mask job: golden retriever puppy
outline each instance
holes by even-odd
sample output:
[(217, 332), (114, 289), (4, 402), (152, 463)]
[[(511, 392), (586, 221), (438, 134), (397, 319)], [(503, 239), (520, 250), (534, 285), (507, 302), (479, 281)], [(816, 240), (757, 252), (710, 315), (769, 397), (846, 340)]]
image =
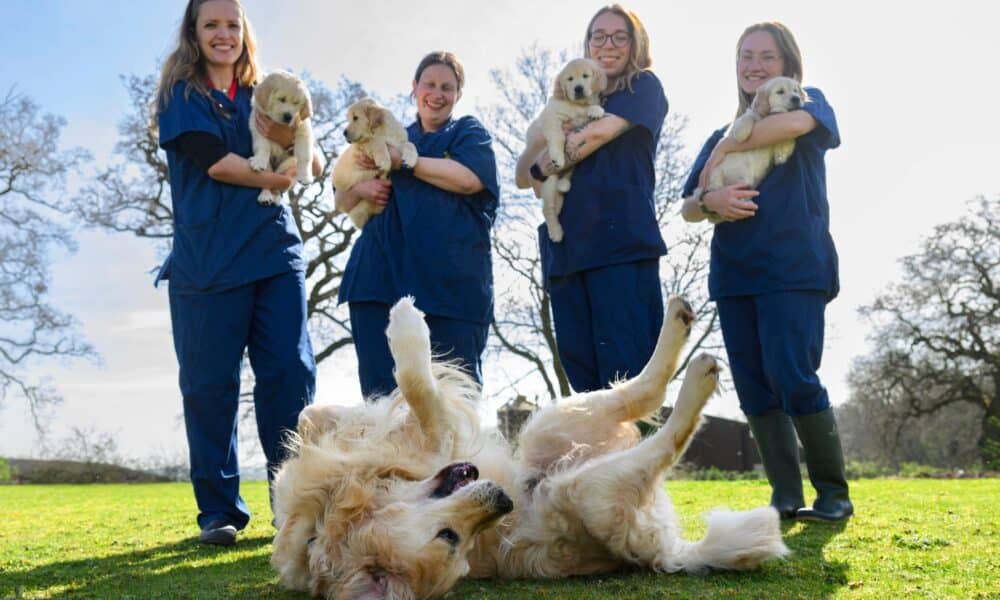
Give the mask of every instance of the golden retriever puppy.
[[(311, 123), (312, 107), (311, 97), (305, 84), (299, 77), (284, 71), (276, 71), (269, 74), (254, 90), (250, 119), (253, 153), (249, 160), (251, 168), (256, 171), (270, 170), (281, 173), (295, 165), (297, 181), (306, 186), (313, 181), (312, 170), (314, 139)], [(293, 147), (286, 149), (268, 139), (257, 129), (256, 118), (258, 113), (262, 113), (275, 122), (292, 127), (295, 131)], [(276, 204), (280, 202), (280, 195), (264, 188), (257, 199), (262, 204)]]
[[(556, 78), (552, 95), (544, 108), (528, 128), (526, 135), (526, 144), (528, 148), (545, 146), (554, 165), (561, 170), (566, 163), (565, 146), (567, 128), (574, 128), (605, 115), (600, 103), (600, 94), (607, 86), (606, 74), (595, 61), (580, 58), (570, 61), (560, 72)], [(549, 176), (542, 186), (543, 213), (550, 238), (555, 242), (560, 242), (565, 235), (558, 219), (563, 203), (563, 194), (570, 190), (572, 168), (557, 175)]]
[[(365, 98), (349, 107), (347, 123), (344, 134), (350, 145), (338, 159), (333, 169), (332, 178), (335, 189), (349, 189), (358, 183), (370, 179), (387, 177), (391, 168), (390, 145), (401, 153), (402, 164), (412, 169), (417, 160), (417, 149), (409, 140), (405, 129), (389, 110), (379, 105), (372, 98)], [(384, 208), (378, 207), (368, 199), (363, 199), (347, 214), (356, 228), (361, 229), (370, 217), (381, 212)], [(377, 169), (363, 169), (357, 163), (357, 153), (361, 153), (371, 158), (376, 163)]]
[[(785, 163), (794, 151), (796, 141), (792, 139), (777, 144), (761, 147), (746, 151), (729, 153), (717, 167), (709, 174), (706, 191), (712, 191), (728, 185), (743, 183), (755, 188), (764, 178), (774, 166)], [(730, 129), (729, 135), (739, 142), (745, 141), (751, 134), (755, 123), (768, 115), (799, 109), (807, 100), (807, 96), (795, 79), (781, 76), (770, 79), (758, 88), (752, 103), (745, 113), (735, 120)], [(717, 223), (725, 219), (718, 216), (710, 215), (710, 222)]]
[(397, 390), (376, 402), (348, 408), (313, 405), (300, 414), (299, 434), (275, 480), (276, 535), (271, 561), (285, 586), (330, 600), (441, 598), (460, 577), (568, 577), (638, 567), (663, 572), (756, 568), (762, 561), (786, 555), (776, 510), (768, 506), (745, 512), (716, 511), (708, 515), (707, 534), (699, 541), (684, 540), (664, 485), (664, 475), (683, 453), (697, 428), (703, 406), (717, 386), (719, 368), (714, 359), (704, 354), (690, 363), (672, 414), (660, 431), (640, 442), (634, 421), (659, 409), (689, 333), (693, 314), (684, 299), (671, 298), (653, 357), (639, 375), (610, 389), (580, 394), (538, 412), (522, 431), (515, 454), (498, 434), (480, 431), (475, 406), (480, 401), (478, 385), (459, 368), (432, 360), (429, 330), (411, 298), (403, 298), (392, 308), (386, 332), (396, 367)]

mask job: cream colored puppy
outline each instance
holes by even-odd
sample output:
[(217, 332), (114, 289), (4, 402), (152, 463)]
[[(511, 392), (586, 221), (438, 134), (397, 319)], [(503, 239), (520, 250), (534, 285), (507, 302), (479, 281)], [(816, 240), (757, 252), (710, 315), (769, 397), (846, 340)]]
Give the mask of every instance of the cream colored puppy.
[[(275, 71), (267, 76), (254, 90), (250, 121), (253, 150), (253, 155), (249, 160), (251, 168), (256, 171), (268, 170), (282, 172), (295, 165), (297, 180), (305, 186), (313, 181), (312, 170), (314, 139), (311, 123), (312, 105), (310, 94), (304, 83), (299, 77), (284, 71)], [(293, 147), (286, 149), (266, 138), (256, 125), (257, 113), (263, 113), (274, 122), (293, 127), (295, 132)], [(264, 188), (257, 199), (262, 204), (276, 204), (280, 202), (280, 195)]]
[[(529, 148), (537, 146), (539, 151), (544, 144), (553, 163), (558, 170), (566, 165), (565, 147), (567, 127), (574, 128), (605, 115), (598, 95), (607, 87), (607, 79), (604, 72), (595, 61), (580, 58), (569, 62), (557, 76), (552, 95), (545, 107), (528, 128), (525, 141)], [(558, 175), (550, 175), (542, 185), (543, 214), (545, 218), (550, 238), (555, 242), (560, 242), (565, 234), (558, 219), (563, 203), (563, 194), (570, 190), (572, 170), (570, 169)]]
[[(406, 130), (389, 110), (379, 105), (372, 98), (364, 98), (348, 108), (348, 121), (344, 133), (345, 137), (350, 144), (337, 160), (332, 173), (333, 184), (336, 189), (346, 190), (365, 180), (387, 177), (391, 168), (390, 145), (401, 153), (402, 162), (405, 167), (414, 168), (418, 157), (416, 147), (409, 142)], [(348, 214), (353, 224), (360, 230), (372, 215), (381, 213), (384, 207), (378, 207), (368, 199), (363, 199)], [(357, 163), (358, 152), (370, 157), (377, 165), (377, 169), (363, 169)]]
[[(774, 166), (785, 163), (794, 151), (796, 141), (792, 139), (777, 144), (761, 147), (746, 151), (729, 153), (717, 167), (709, 173), (706, 191), (711, 191), (730, 185), (742, 183), (754, 188), (761, 182)], [(746, 112), (734, 121), (728, 134), (739, 143), (748, 139), (756, 122), (769, 115), (799, 109), (807, 100), (807, 96), (797, 81), (788, 77), (775, 77), (765, 83), (758, 88), (752, 103)], [(726, 219), (722, 217), (710, 215), (709, 220), (715, 224)], [(701, 194), (700, 190), (696, 190), (695, 194)]]

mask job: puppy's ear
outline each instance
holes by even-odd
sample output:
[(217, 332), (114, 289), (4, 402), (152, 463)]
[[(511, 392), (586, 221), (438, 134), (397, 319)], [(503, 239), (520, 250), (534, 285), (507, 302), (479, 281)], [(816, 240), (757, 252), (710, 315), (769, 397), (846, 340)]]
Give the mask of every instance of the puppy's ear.
[(269, 103), (271, 95), (278, 81), (275, 77), (267, 76), (254, 89), (253, 96), (254, 102), (260, 107), (266, 109)]
[(558, 100), (566, 100), (567, 96), (564, 89), (562, 85), (562, 76), (556, 76), (554, 83), (552, 97)]
[(299, 111), (299, 116), (300, 120), (305, 120), (310, 118), (313, 113), (313, 107), (310, 94), (304, 82), (300, 82), (299, 85), (304, 101), (303, 105)]
[(764, 84), (757, 89), (754, 99), (751, 105), (751, 110), (759, 116), (761, 117), (765, 117), (769, 115), (771, 110), (769, 99), (770, 88), (771, 86)]
[(384, 123), (384, 116), (383, 109), (374, 103), (365, 106), (365, 114), (369, 124), (369, 129), (373, 131), (379, 127)]
[(603, 69), (595, 63), (592, 70), (595, 82), (593, 92), (598, 93), (605, 91), (608, 85), (608, 80), (607, 75)]

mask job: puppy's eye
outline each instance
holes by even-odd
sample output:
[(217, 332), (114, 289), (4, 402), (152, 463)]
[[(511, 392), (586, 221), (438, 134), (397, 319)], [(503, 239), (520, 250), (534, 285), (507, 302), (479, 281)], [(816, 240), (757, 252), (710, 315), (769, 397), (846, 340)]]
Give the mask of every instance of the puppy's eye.
[(453, 546), (457, 546), (460, 540), (458, 534), (453, 530), (449, 528), (444, 528), (438, 532), (436, 537), (444, 540)]
[(785, 92), (785, 90), (781, 89), (780, 89), (776, 92), (780, 95), (783, 95)]
[(353, 121), (358, 121), (358, 117), (359, 118), (356, 114), (354, 117), (353, 115)]
[(584, 74), (581, 76), (585, 79), (589, 78), (589, 74)]

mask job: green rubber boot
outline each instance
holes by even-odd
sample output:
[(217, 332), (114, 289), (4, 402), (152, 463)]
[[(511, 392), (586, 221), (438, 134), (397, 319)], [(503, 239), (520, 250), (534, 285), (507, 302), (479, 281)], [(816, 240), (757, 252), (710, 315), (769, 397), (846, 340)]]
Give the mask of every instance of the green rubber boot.
[(809, 478), (817, 492), (817, 498), (811, 508), (802, 508), (797, 511), (797, 519), (839, 521), (850, 517), (854, 511), (849, 495), (845, 472), (844, 459), (839, 433), (832, 407), (818, 413), (793, 418), (794, 425), (803, 446)]
[(798, 510), (805, 506), (796, 435), (791, 418), (782, 411), (776, 410), (757, 416), (748, 416), (748, 422), (761, 457), (767, 478), (772, 488), (771, 504), (778, 512), (782, 519), (795, 519)]

